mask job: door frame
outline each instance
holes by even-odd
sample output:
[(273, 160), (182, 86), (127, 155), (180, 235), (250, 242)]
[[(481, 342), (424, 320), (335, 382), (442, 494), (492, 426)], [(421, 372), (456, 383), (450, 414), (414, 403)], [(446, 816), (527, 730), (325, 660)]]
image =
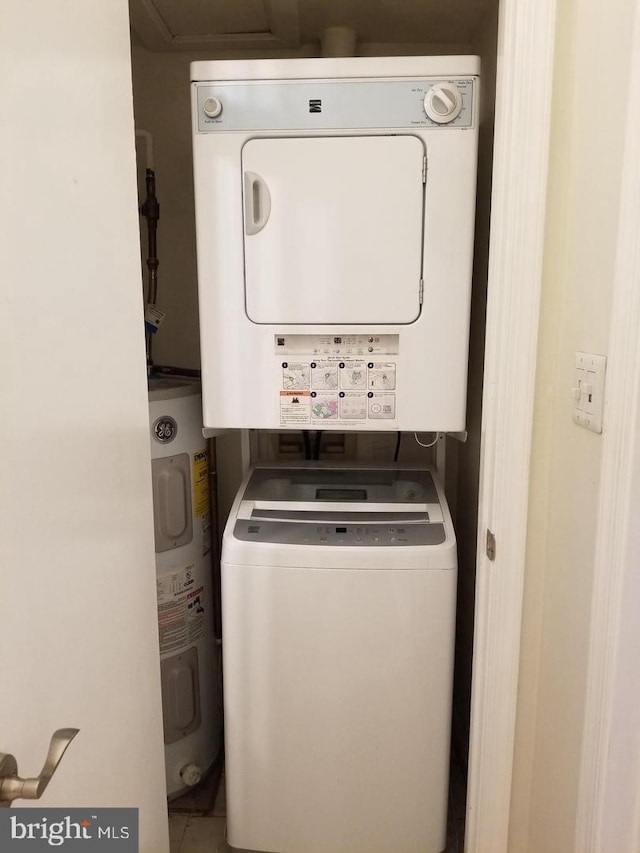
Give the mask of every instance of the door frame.
[(640, 575), (637, 556), (640, 551), (640, 533), (636, 518), (640, 500), (640, 216), (640, 115), (637, 108), (640, 97), (640, 8), (636, 10), (626, 122), (626, 135), (622, 166), (620, 217), (608, 352), (605, 429), (603, 433), (600, 496), (598, 512), (586, 698), (586, 708), (578, 798), (575, 849), (588, 853), (604, 850), (636, 850), (640, 848), (640, 672), (637, 661), (640, 638), (637, 604), (640, 597)]
[[(480, 465), (473, 669), (465, 853), (507, 853), (508, 842), (517, 704), (534, 395), (547, 190), (547, 179), (554, 59), (556, 0), (500, 0), (499, 7), (494, 157)], [(495, 538), (495, 552), (489, 557), (486, 539), (490, 531)]]

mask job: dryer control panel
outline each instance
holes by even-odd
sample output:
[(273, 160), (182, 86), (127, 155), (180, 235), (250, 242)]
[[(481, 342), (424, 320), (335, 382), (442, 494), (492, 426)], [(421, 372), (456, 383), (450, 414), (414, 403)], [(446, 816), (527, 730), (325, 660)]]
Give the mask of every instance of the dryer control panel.
[(474, 79), (469, 78), (378, 81), (266, 81), (210, 83), (197, 83), (197, 131), (205, 133), (218, 131), (329, 130), (444, 127), (467, 128), (474, 125), (473, 104)]

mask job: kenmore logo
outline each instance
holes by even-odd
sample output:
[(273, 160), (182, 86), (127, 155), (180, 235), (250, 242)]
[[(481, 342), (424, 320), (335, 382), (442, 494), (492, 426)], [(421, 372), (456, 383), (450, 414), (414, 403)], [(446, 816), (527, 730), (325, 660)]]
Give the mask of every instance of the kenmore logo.
[(322, 103), (321, 99), (309, 99), (309, 113), (322, 113)]

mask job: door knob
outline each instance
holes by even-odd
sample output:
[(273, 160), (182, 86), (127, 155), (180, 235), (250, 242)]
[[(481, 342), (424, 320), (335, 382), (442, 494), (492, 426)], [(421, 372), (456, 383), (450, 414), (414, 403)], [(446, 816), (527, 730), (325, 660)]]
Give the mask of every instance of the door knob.
[(14, 756), (10, 754), (0, 753), (0, 807), (9, 807), (13, 800), (20, 798), (25, 799), (37, 799), (41, 797), (58, 766), (67, 748), (72, 740), (78, 733), (80, 729), (72, 728), (57, 729), (52, 736), (44, 766), (38, 777), (23, 779), (18, 776), (17, 762)]

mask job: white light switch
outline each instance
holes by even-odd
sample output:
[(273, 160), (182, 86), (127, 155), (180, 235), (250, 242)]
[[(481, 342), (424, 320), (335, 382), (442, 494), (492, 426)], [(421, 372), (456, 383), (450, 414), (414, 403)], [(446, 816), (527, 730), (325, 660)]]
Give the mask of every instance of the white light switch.
[(574, 421), (580, 425), (598, 433), (602, 432), (604, 401), (604, 385), (606, 362), (606, 356), (576, 352), (576, 384), (572, 391), (575, 402)]

